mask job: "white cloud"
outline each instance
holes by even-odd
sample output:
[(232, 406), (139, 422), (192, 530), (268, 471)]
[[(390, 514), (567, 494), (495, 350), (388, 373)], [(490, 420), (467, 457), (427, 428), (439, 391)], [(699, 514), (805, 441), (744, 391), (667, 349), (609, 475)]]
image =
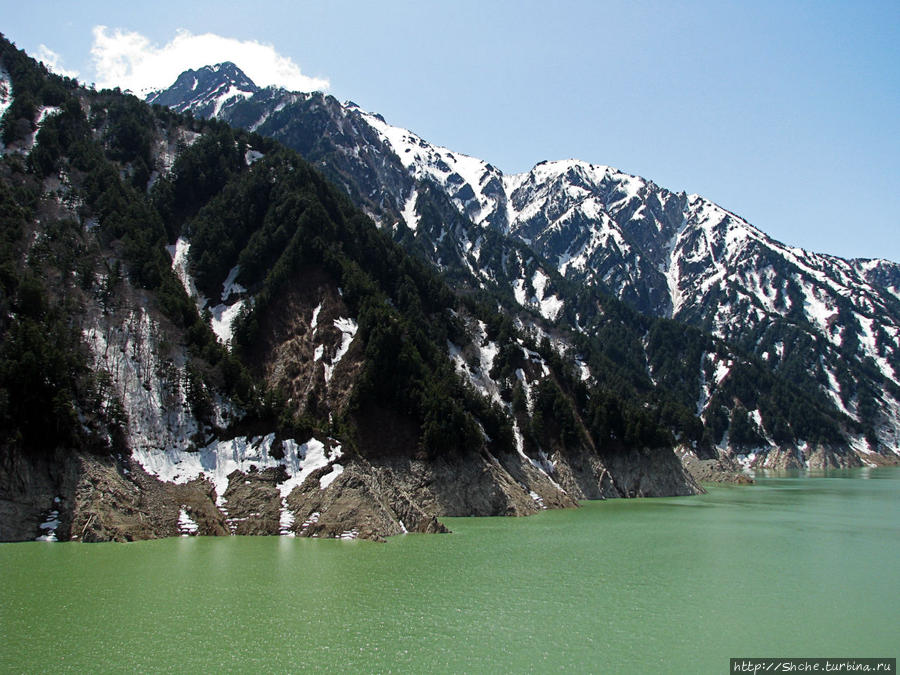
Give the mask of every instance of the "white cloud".
[(151, 43), (149, 39), (139, 33), (115, 29), (110, 31), (106, 26), (95, 26), (93, 30), (94, 41), (91, 49), (97, 88), (118, 87), (139, 93), (170, 86), (183, 70), (232, 61), (259, 86), (277, 85), (296, 91), (326, 90), (329, 86), (328, 80), (306, 76), (292, 59), (278, 54), (273, 46), (250, 40), (240, 40), (209, 33), (195, 35), (180, 28), (172, 40), (161, 47)]
[(76, 79), (79, 75), (78, 71), (68, 70), (61, 65), (61, 56), (52, 50), (44, 44), (40, 44), (37, 51), (37, 59), (43, 62), (47, 68), (56, 74)]

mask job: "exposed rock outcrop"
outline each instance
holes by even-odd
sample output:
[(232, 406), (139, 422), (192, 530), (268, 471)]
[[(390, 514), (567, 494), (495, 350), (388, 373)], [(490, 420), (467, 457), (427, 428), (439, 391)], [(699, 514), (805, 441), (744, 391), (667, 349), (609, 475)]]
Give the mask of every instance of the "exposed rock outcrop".
[(737, 463), (727, 456), (718, 456), (714, 458), (700, 458), (691, 450), (683, 446), (675, 450), (685, 469), (697, 483), (724, 483), (747, 484), (754, 482), (752, 477)]

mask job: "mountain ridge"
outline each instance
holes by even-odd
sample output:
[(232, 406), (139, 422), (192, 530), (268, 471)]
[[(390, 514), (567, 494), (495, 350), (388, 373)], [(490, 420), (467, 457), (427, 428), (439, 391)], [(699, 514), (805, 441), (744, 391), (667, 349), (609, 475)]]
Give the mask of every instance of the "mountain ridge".
[[(190, 111), (202, 117), (210, 114), (202, 109), (204, 96), (192, 98), (185, 96), (184, 80), (197, 80), (203, 73), (215, 76), (216, 91), (221, 91), (224, 72), (224, 82), (247, 94), (245, 98), (265, 90), (281, 94), (288, 94), (294, 97), (331, 97), (323, 92), (293, 92), (283, 87), (273, 85), (263, 88), (256, 85), (234, 62), (227, 61), (221, 63), (184, 71), (170, 87), (149, 92), (145, 97), (148, 103), (167, 106), (182, 112)], [(489, 172), (494, 172), (512, 182), (527, 176), (541, 167), (558, 165), (587, 167), (591, 169), (620, 175), (627, 181), (637, 180), (655, 185), (655, 182), (609, 165), (594, 163), (574, 157), (541, 160), (525, 171), (506, 173), (488, 162), (473, 155), (456, 151), (444, 146), (433, 145), (417, 134), (407, 129), (389, 124), (380, 113), (369, 111), (350, 99), (339, 103), (347, 111), (355, 110), (365, 117), (375, 120), (386, 130), (390, 129), (389, 135), (410, 137), (413, 145), (424, 144), (438, 152), (443, 151), (481, 165)], [(856, 258), (843, 256), (838, 253), (813, 252), (817, 255), (839, 258), (863, 267), (865, 263), (883, 263), (900, 266), (900, 262), (882, 258)], [(698, 193), (692, 193), (682, 190), (671, 193), (686, 196), (689, 200), (697, 199), (710, 201)], [(717, 208), (748, 224), (747, 220), (735, 212), (715, 203)], [(809, 251), (803, 247), (778, 242), (787, 248)], [(470, 185), (477, 183), (469, 180)]]
[[(414, 133), (387, 123), (382, 116), (319, 94), (297, 94), (271, 89), (259, 99), (234, 100), (220, 109), (218, 116), (240, 126), (253, 108), (254, 129), (296, 147), (341, 185), (378, 222), (441, 269), (459, 269), (472, 285), (502, 285), (523, 309), (533, 308), (550, 322), (563, 321), (589, 332), (595, 311), (571, 312), (571, 305), (584, 306), (600, 288), (647, 315), (680, 320), (740, 346), (805, 387), (827, 396), (835, 412), (848, 416), (866, 432), (853, 443), (863, 461), (875, 451), (896, 457), (900, 432), (896, 411), (900, 408), (897, 288), (900, 266), (889, 261), (848, 260), (782, 245), (735, 214), (697, 195), (673, 193), (641, 177), (579, 160), (543, 161), (521, 174), (505, 175), (488, 162), (429, 143)], [(539, 257), (538, 270), (510, 272), (506, 263), (515, 256), (508, 247), (495, 265), (479, 260), (484, 238), (493, 232), (524, 244)], [(439, 220), (454, 221), (450, 207), (470, 224), (453, 226), (458, 251), (447, 250), (448, 231), (439, 226), (422, 228), (422, 190), (441, 192), (446, 202)], [(314, 115), (317, 129), (340, 129), (327, 135), (329, 147), (297, 144)], [(753, 424), (770, 449), (782, 434), (756, 412)], [(557, 278), (574, 283), (566, 298), (559, 294)], [(190, 99), (182, 99), (182, 109), (193, 109)], [(727, 449), (727, 434), (716, 442)]]

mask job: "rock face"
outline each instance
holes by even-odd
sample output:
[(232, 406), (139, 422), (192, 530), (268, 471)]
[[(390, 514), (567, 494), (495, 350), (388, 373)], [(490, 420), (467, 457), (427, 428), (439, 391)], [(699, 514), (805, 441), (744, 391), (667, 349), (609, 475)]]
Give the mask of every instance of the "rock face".
[(676, 449), (676, 453), (680, 458), (684, 467), (698, 483), (722, 483), (749, 484), (754, 482), (752, 477), (746, 472), (742, 466), (726, 456), (705, 459), (701, 459), (688, 448), (681, 447)]
[[(67, 453), (54, 453), (38, 459), (9, 451), (0, 456), (0, 486), (4, 487), (0, 493), (0, 541), (23, 541), (53, 535), (58, 528), (66, 531), (65, 523), (69, 521), (78, 473), (78, 460)], [(46, 528), (40, 528), (45, 524), (51, 524)], [(55, 511), (57, 517), (51, 517)]]
[[(712, 430), (710, 442), (723, 452), (760, 461), (771, 451), (776, 465), (790, 462), (780, 447), (791, 444), (801, 465), (815, 464), (813, 445), (830, 444), (829, 455), (842, 465), (896, 463), (900, 458), (900, 265), (886, 260), (846, 260), (780, 244), (738, 216), (699, 196), (672, 192), (645, 179), (609, 167), (576, 160), (541, 162), (525, 174), (505, 175), (487, 162), (435, 145), (351, 103), (342, 104), (331, 97), (269, 89), (229, 100), (211, 113), (206, 97), (177, 84), (159, 95), (182, 110), (214, 116), (276, 138), (303, 153), (409, 249), (472, 288), (489, 288), (551, 323), (564, 322), (587, 336), (603, 332), (611, 314), (601, 296), (609, 293), (644, 315), (677, 319), (737, 347), (737, 355), (707, 348), (673, 386)], [(811, 413), (790, 415), (791, 404), (767, 402), (768, 393), (748, 393), (753, 384), (740, 365), (749, 356), (811, 395), (810, 405), (835, 429), (822, 437), (802, 423)], [(666, 379), (650, 347), (645, 346), (648, 374), (655, 384)], [(234, 86), (248, 92), (243, 75), (232, 74)], [(178, 80), (193, 82), (197, 75), (191, 71)]]
[(129, 460), (103, 456), (59, 452), (37, 460), (9, 454), (4, 456), (0, 479), (4, 489), (0, 502), (0, 541), (20, 541), (46, 538), (54, 540), (107, 541), (128, 541), (179, 535), (179, 511), (184, 508), (200, 526), (200, 534), (227, 535), (224, 515), (215, 505), (215, 495), (211, 482), (200, 480), (180, 485), (160, 481)]
[[(517, 456), (498, 458), (469, 456), (429, 462), (402, 457), (352, 460), (337, 473), (331, 465), (313, 471), (283, 498), (280, 488), (288, 477), (282, 469), (234, 471), (228, 476), (228, 486), (219, 500), (213, 481), (199, 477), (180, 484), (158, 479), (132, 460), (69, 454), (63, 462), (11, 464), (15, 481), (5, 469), (0, 478), (10, 489), (0, 501), (0, 540), (17, 541), (46, 537), (61, 541), (128, 541), (172, 536), (277, 535), (376, 540), (407, 533), (438, 533), (447, 531), (437, 518), (444, 516), (525, 516), (546, 508), (574, 508), (580, 498), (665, 496), (701, 492), (701, 488), (672, 464), (670, 451), (655, 452), (646, 452), (638, 462), (623, 459), (609, 462), (616, 472), (602, 471), (607, 480), (582, 492), (589, 485), (582, 480), (571, 494)], [(577, 472), (569, 465), (556, 466), (563, 482)], [(44, 527), (53, 512), (53, 527)]]

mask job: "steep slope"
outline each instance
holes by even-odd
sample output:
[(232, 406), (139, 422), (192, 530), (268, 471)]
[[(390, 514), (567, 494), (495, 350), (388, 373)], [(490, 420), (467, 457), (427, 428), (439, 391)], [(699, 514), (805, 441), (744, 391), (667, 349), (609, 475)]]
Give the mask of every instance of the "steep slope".
[[(580, 283), (598, 281), (641, 311), (694, 324), (758, 357), (805, 388), (817, 389), (830, 398), (836, 408), (860, 425), (865, 435), (852, 441), (861, 453), (887, 452), (898, 449), (898, 345), (900, 306), (886, 281), (890, 263), (852, 261), (811, 253), (778, 243), (733, 214), (696, 195), (673, 194), (639, 178), (573, 161), (545, 165), (509, 181), (514, 214), (509, 227), (518, 236), (528, 238), (536, 249), (557, 262), (560, 273)], [(763, 428), (765, 438), (774, 438), (773, 429)]]
[[(0, 164), (0, 222), (4, 239), (0, 299), (0, 538), (130, 539), (180, 534), (277, 534), (377, 538), (408, 531), (439, 531), (441, 515), (519, 515), (550, 507), (573, 506), (579, 498), (695, 493), (698, 489), (673, 454), (671, 435), (659, 426), (652, 399), (633, 387), (596, 399), (579, 386), (574, 363), (489, 305), (457, 296), (429, 267), (407, 254), (296, 154), (265, 138), (149, 106), (113, 91), (92, 92), (52, 75), (2, 40), (3, 87), (12, 99), (3, 118), (4, 146)], [(182, 83), (215, 107), (229, 105), (232, 89), (199, 77)], [(610, 424), (594, 423), (600, 403), (617, 416)]]
[[(217, 117), (273, 136), (299, 150), (341, 186), (399, 242), (466, 288), (488, 290), (502, 306), (520, 306), (537, 326), (567, 328), (592, 339), (593, 349), (616, 362), (623, 356), (607, 346), (609, 335), (632, 334), (626, 371), (645, 370), (647, 383), (667, 389), (680, 405), (695, 409), (706, 425), (706, 446), (774, 465), (815, 462), (813, 447), (825, 441), (840, 458), (839, 463), (898, 461), (898, 418), (896, 265), (882, 261), (850, 261), (812, 254), (777, 243), (738, 217), (696, 195), (670, 192), (646, 180), (611, 168), (573, 160), (541, 163), (525, 174), (506, 176), (490, 164), (437, 146), (350, 103), (342, 105), (331, 97), (270, 89), (251, 97), (236, 99), (220, 108)], [(694, 334), (641, 321), (612, 304), (610, 294), (645, 315), (678, 319), (728, 343), (710, 343), (698, 353)], [(179, 98), (179, 108), (203, 114), (203, 99)], [(753, 362), (752, 373), (774, 373), (777, 386), (733, 364)], [(651, 333), (667, 335), (674, 345), (650, 339)]]

